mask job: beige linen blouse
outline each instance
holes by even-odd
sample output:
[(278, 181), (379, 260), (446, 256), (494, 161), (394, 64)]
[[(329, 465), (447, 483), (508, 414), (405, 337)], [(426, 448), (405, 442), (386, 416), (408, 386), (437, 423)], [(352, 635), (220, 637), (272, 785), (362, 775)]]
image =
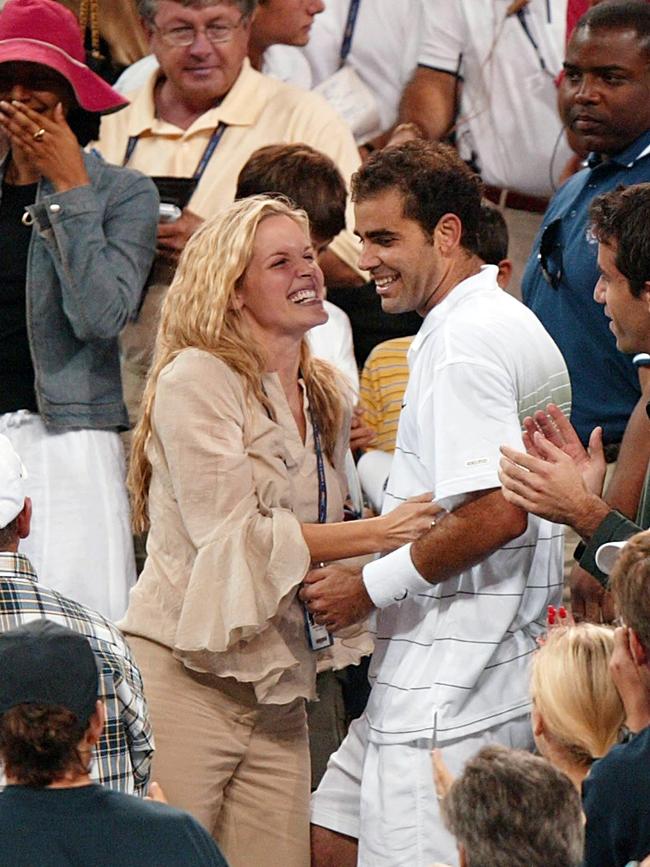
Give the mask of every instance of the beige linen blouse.
[[(318, 478), (312, 427), (307, 413), (307, 436), (303, 445), (277, 374), (266, 374), (262, 382), (278, 419), (273, 422), (258, 401), (246, 397), (243, 380), (221, 360), (199, 349), (184, 349), (159, 375), (152, 419), (152, 434), (146, 451), (152, 466), (149, 505), (151, 521), (144, 572), (131, 592), (129, 607), (121, 626), (125, 632), (167, 645), (188, 668), (252, 684), (259, 703), (288, 703), (297, 697), (314, 698), (316, 654), (307, 646), (302, 607), (295, 594), (311, 562), (299, 523), (318, 521)], [(343, 424), (333, 467), (324, 455), (328, 521), (341, 521), (346, 485), (343, 469), (349, 427)]]

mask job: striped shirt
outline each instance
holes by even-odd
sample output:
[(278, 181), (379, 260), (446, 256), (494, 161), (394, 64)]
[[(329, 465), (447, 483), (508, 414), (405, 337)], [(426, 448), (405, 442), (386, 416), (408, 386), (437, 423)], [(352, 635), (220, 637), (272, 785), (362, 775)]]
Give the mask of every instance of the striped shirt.
[[(531, 516), (527, 531), (472, 568), (438, 584), (425, 584), (411, 593), (383, 594), (389, 603), (378, 612), (376, 646), (370, 673), (373, 688), (367, 709), (371, 739), (380, 743), (406, 742), (430, 736), (435, 712), (439, 740), (451, 740), (495, 726), (528, 712), (528, 663), (545, 624), (546, 605), (559, 602), (562, 585), (562, 528)], [(521, 419), (552, 401), (568, 410), (570, 395), (568, 375), (560, 352), (534, 315), (496, 285), (497, 268), (486, 265), (479, 274), (462, 282), (428, 314), (409, 352), (410, 374), (383, 511), (388, 511), (409, 496), (429, 490), (440, 504), (452, 510), (471, 492), (498, 488), (499, 446), (504, 443), (521, 448)], [(369, 592), (394, 587), (401, 578), (404, 548), (363, 568)]]
[(127, 643), (118, 629), (103, 616), (56, 592), (38, 585), (36, 575), (28, 558), (20, 554), (0, 551), (0, 631), (7, 631), (37, 619), (48, 619), (86, 636), (97, 658), (99, 674), (99, 698), (103, 701), (106, 712), (105, 726), (95, 752), (90, 775), (93, 781), (123, 793), (144, 795), (148, 784), (154, 745), (141, 676)]
[(376, 432), (372, 448), (390, 452), (394, 451), (401, 406), (409, 375), (407, 356), (413, 337), (408, 336), (391, 339), (378, 344), (372, 351), (365, 362), (361, 375), (360, 388), (360, 403), (364, 412), (364, 422)]

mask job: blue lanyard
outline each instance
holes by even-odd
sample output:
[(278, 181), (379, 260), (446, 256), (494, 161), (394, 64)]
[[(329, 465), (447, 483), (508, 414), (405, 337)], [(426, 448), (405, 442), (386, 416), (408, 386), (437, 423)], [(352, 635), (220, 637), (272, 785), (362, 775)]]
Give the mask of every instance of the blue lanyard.
[[(316, 457), (318, 484), (318, 523), (327, 523), (327, 488), (325, 471), (319, 426), (310, 407), (309, 412), (312, 427), (315, 453)], [(265, 408), (268, 418), (273, 419), (268, 409), (269, 408)], [(266, 395), (266, 391), (262, 385), (262, 389)]]
[(311, 410), (309, 411), (312, 425), (317, 467), (318, 481), (318, 522), (322, 524), (327, 522), (327, 492), (326, 479), (319, 427)]
[[(198, 183), (202, 177), (213, 154), (220, 142), (227, 127), (226, 123), (222, 121), (216, 126), (193, 174), (193, 179)], [(122, 165), (125, 167), (130, 160), (137, 145), (139, 138), (138, 136), (131, 136), (128, 140), (124, 158)]]
[(340, 51), (340, 67), (343, 66), (350, 52), (357, 18), (361, 2), (361, 0), (351, 0), (342, 43)]

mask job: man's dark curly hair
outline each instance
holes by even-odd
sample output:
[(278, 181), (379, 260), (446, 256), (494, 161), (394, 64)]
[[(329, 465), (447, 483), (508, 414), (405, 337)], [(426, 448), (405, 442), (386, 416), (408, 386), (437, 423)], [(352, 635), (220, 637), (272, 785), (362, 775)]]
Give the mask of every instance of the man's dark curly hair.
[(377, 196), (391, 189), (397, 189), (404, 197), (404, 216), (419, 223), (424, 233), (430, 237), (441, 217), (449, 212), (455, 214), (462, 223), (461, 245), (473, 254), (478, 252), (478, 235), (481, 218), (481, 181), (462, 160), (454, 149), (444, 144), (416, 140), (375, 152), (352, 178), (352, 200), (358, 202)]
[(650, 182), (621, 188), (599, 196), (594, 199), (589, 210), (592, 231), (597, 240), (607, 245), (615, 245), (616, 249), (615, 263), (617, 268), (629, 282), (630, 290), (633, 296), (639, 297), (650, 279), (650, 236), (648, 228), (650, 224)]

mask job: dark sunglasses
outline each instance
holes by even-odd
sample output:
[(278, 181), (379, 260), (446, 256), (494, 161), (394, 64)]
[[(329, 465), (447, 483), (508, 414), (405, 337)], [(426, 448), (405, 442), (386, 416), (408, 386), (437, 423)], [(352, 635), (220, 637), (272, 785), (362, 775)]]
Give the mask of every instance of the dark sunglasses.
[(563, 275), (562, 248), (559, 239), (561, 223), (561, 219), (557, 219), (548, 224), (542, 233), (538, 255), (538, 259), (543, 276), (548, 283), (553, 289), (557, 290), (561, 282)]

